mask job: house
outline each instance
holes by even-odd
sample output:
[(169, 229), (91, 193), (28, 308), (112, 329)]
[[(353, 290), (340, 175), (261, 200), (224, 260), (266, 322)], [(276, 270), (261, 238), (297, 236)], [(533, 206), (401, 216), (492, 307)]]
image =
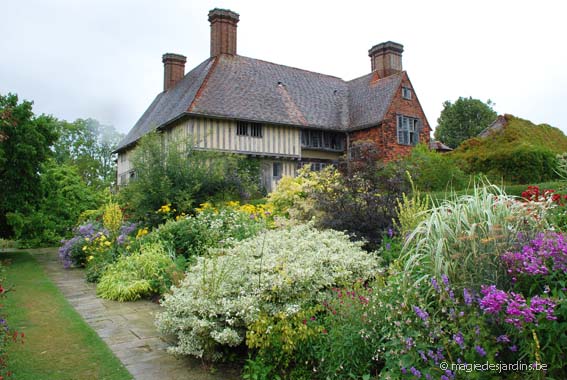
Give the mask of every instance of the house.
[(118, 185), (125, 185), (136, 173), (129, 159), (138, 139), (153, 129), (162, 130), (165, 141), (182, 136), (192, 136), (198, 149), (244, 154), (260, 158), (262, 162), (262, 182), (268, 191), (273, 190), (278, 180), (284, 175), (293, 176), (298, 167), (309, 163), (315, 171), (335, 161), (357, 140), (373, 140), (377, 145), (384, 160), (391, 160), (408, 153), (418, 142), (429, 143), (431, 129), (407, 73), (402, 68), (403, 45), (390, 41), (376, 45), (369, 50), (372, 70), (364, 76), (348, 81), (336, 77), (299, 69), (243, 56), (237, 55), (237, 26), (240, 15), (229, 10), (213, 9), (207, 14), (211, 29), (210, 46), (210, 57), (185, 74), (186, 56), (168, 53), (163, 55), (164, 73), (164, 87), (141, 117), (117, 147), (118, 159)]

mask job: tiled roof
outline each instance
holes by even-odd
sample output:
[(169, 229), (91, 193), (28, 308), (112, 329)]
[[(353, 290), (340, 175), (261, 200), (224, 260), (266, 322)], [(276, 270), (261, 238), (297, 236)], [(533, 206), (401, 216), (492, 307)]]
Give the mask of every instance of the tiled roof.
[(198, 115), (300, 126), (311, 128), (334, 130), (344, 130), (355, 129), (379, 123), (383, 119), (394, 93), (401, 82), (401, 75), (394, 75), (379, 80), (372, 74), (347, 82), (339, 78), (241, 56), (221, 54), (215, 58), (209, 58), (190, 72), (169, 91), (160, 93), (117, 148), (119, 150), (133, 143), (143, 135), (148, 132), (186, 114)]
[(350, 118), (349, 129), (357, 129), (374, 125), (382, 121), (386, 113), (394, 95), (401, 82), (402, 74), (395, 74), (381, 79), (377, 78), (376, 73), (372, 73), (348, 82), (349, 90), (349, 108)]

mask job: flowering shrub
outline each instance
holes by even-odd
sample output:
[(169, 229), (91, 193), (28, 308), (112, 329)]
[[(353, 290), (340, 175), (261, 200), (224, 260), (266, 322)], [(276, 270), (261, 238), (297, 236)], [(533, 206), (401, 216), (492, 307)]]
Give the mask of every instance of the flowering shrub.
[(349, 284), (361, 278), (367, 279), (375, 275), (378, 268), (377, 258), (362, 251), (360, 243), (350, 242), (348, 236), (343, 233), (330, 230), (318, 231), (310, 225), (300, 225), (287, 229), (269, 230), (258, 236), (242, 241), (236, 247), (212, 251), (209, 256), (197, 258), (196, 264), (190, 267), (182, 284), (173, 288), (173, 294), (166, 296), (162, 303), (164, 311), (157, 316), (157, 326), (162, 333), (175, 334), (178, 339), (177, 345), (169, 349), (174, 353), (219, 359), (221, 346), (238, 346), (244, 342), (247, 327), (256, 322), (261, 315), (274, 316), (283, 313), (291, 317), (320, 298), (320, 291), (338, 284)]
[(74, 236), (68, 240), (62, 240), (63, 245), (59, 248), (59, 257), (66, 269), (72, 266), (79, 266), (77, 267), (85, 266), (88, 256), (85, 248), (86, 244), (107, 233), (100, 225), (93, 223), (87, 223), (74, 229)]
[(171, 278), (168, 277), (167, 272), (168, 268), (174, 265), (173, 258), (167, 253), (162, 244), (149, 242), (151, 243), (142, 244), (139, 251), (133, 253), (129, 256), (121, 256), (114, 264), (109, 264), (97, 285), (97, 294), (102, 298), (120, 301), (132, 301), (149, 295), (162, 293), (168, 289), (171, 284)]
[[(266, 220), (254, 213), (242, 212), (229, 207), (216, 208), (209, 204), (203, 204), (197, 215), (176, 221), (170, 220), (149, 235), (146, 239), (156, 239), (161, 241), (173, 250), (176, 255), (181, 255), (187, 258), (192, 258), (203, 255), (210, 248), (230, 247), (236, 242), (255, 235), (266, 226)], [(253, 211), (265, 216), (265, 212), (256, 207)]]

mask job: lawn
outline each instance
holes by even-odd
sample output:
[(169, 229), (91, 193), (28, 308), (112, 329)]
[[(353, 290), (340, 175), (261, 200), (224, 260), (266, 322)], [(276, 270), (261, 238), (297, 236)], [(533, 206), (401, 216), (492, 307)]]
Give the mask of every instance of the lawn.
[(14, 374), (9, 379), (18, 380), (30, 379), (37, 380), (77, 380), (88, 379), (123, 380), (133, 378), (106, 345), (70, 305), (55, 285), (51, 282), (35, 259), (29, 253), (20, 252), (16, 253), (0, 253), (0, 258), (6, 266), (6, 276), (5, 287), (14, 285), (14, 291), (9, 293), (4, 301), (4, 308), (8, 317), (8, 322), (12, 327), (25, 334), (24, 344), (19, 343), (8, 346), (9, 368)]

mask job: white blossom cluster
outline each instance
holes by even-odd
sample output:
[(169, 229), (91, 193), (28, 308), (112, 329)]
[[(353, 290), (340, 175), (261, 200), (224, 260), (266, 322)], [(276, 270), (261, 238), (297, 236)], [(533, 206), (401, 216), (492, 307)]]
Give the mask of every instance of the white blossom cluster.
[(302, 306), (318, 302), (322, 290), (335, 286), (350, 284), (358, 280), (365, 280), (376, 276), (379, 270), (379, 262), (377, 257), (362, 250), (361, 243), (351, 242), (346, 234), (331, 230), (317, 230), (311, 225), (297, 225), (289, 228), (267, 231), (255, 237), (238, 243), (237, 247), (210, 252), (208, 256), (198, 258), (196, 264), (189, 269), (185, 280), (161, 301), (164, 311), (158, 314), (156, 324), (163, 333), (176, 335), (178, 339), (177, 345), (169, 349), (174, 353), (219, 359), (218, 349), (220, 345), (233, 346), (241, 344), (245, 340), (246, 326), (255, 321), (261, 311), (272, 315), (281, 311), (291, 316), (298, 312)]

